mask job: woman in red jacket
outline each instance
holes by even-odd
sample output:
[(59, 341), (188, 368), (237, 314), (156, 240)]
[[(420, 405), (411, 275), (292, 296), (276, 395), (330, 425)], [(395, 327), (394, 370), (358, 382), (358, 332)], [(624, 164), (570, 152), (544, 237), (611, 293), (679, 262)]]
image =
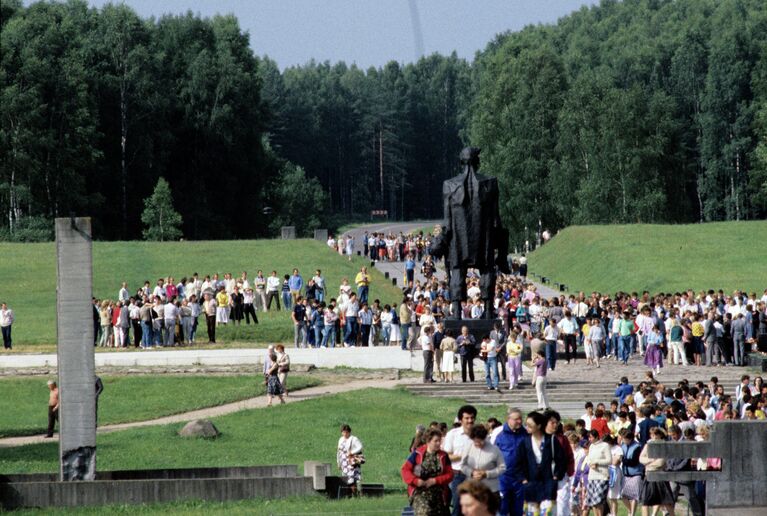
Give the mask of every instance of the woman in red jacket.
[(416, 516), (446, 516), (450, 514), (449, 508), (450, 496), (449, 486), (453, 478), (453, 471), (447, 453), (441, 450), (441, 446), (443, 435), (439, 430), (431, 429), (425, 433), (426, 444), (412, 452), (401, 468), (401, 475), (408, 488), (410, 502)]
[(595, 419), (592, 420), (591, 425), (591, 430), (596, 430), (599, 434), (599, 439), (603, 438), (605, 435), (609, 434), (609, 429), (607, 420), (603, 409), (600, 408), (595, 411)]

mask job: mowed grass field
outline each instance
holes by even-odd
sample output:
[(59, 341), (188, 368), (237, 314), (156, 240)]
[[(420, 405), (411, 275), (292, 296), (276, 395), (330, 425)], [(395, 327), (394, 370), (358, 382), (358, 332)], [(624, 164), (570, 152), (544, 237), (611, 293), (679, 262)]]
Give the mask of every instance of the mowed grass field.
[[(95, 242), (93, 246), (93, 295), (100, 299), (116, 299), (122, 281), (127, 281), (130, 292), (134, 293), (148, 279), (154, 287), (158, 278), (170, 275), (177, 281), (196, 272), (203, 278), (207, 274), (231, 272), (236, 278), (245, 270), (251, 282), (260, 268), (266, 277), (274, 269), (281, 277), (297, 267), (306, 282), (321, 268), (330, 297), (336, 297), (342, 278), (347, 277), (352, 285), (359, 267), (370, 264), (364, 258), (354, 257), (352, 261), (332, 251), (323, 243), (308, 239), (287, 241), (281, 240), (201, 241), (191, 242)], [(52, 351), (56, 337), (56, 252), (54, 243), (34, 244), (4, 244), (0, 245), (0, 301), (5, 302), (14, 310), (16, 318), (13, 328), (14, 351)], [(236, 340), (249, 345), (264, 345), (268, 343), (292, 340), (293, 330), (288, 312), (258, 313), (261, 325), (248, 327), (221, 327), (216, 338), (224, 342)], [(380, 298), (384, 302), (400, 302), (401, 291), (374, 269), (368, 267), (373, 279), (370, 290), (370, 299)], [(207, 340), (204, 321), (201, 317), (200, 340)]]
[[(103, 425), (148, 420), (198, 409), (221, 405), (266, 394), (262, 376), (252, 375), (229, 376), (177, 376), (153, 375), (103, 376), (104, 390), (99, 400), (99, 423)], [(47, 425), (47, 405), (49, 393), (45, 377), (0, 378), (0, 430), (0, 437), (31, 435), (45, 433)], [(289, 386), (292, 391), (320, 384), (319, 378), (290, 375)]]
[[(384, 483), (387, 487), (404, 488), (400, 478), (400, 468), (408, 454), (408, 448), (417, 424), (428, 424), (432, 421), (452, 422), (462, 400), (416, 397), (403, 389), (376, 389), (372, 388), (309, 400), (303, 402), (238, 412), (210, 419), (223, 434), (215, 440), (183, 439), (176, 434), (183, 424), (146, 427), (102, 434), (98, 435), (98, 463), (101, 470), (126, 469), (240, 466), (267, 464), (302, 464), (306, 460), (319, 460), (332, 463), (335, 471), (336, 449), (341, 424), (348, 423), (363, 443), (367, 461), (363, 468), (363, 481)], [(53, 472), (57, 470), (57, 443), (44, 443), (4, 449), (0, 455), (0, 471), (7, 473)], [(482, 422), (491, 416), (503, 419), (505, 407), (480, 407), (479, 417)]]
[(749, 221), (687, 225), (653, 225), (645, 224), (627, 225), (575, 226), (564, 229), (550, 241), (529, 256), (529, 271), (551, 278), (552, 282), (566, 283), (570, 292), (585, 291), (597, 291), (611, 293), (622, 291), (676, 292), (692, 288), (696, 291), (721, 288), (728, 293), (738, 289), (761, 294), (767, 286), (767, 221)]

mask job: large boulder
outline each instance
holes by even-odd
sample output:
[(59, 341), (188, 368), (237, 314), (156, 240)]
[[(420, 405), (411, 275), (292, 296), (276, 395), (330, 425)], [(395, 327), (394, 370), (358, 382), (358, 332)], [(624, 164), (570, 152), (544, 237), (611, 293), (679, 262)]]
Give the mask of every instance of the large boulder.
[(179, 432), (179, 435), (183, 437), (200, 437), (210, 439), (218, 437), (221, 434), (213, 424), (213, 423), (207, 420), (202, 419), (188, 422)]

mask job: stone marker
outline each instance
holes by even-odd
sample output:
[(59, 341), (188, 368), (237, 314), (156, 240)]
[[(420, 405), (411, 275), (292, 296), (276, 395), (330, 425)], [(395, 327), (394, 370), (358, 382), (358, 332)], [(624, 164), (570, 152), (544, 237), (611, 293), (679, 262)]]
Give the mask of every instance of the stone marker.
[(314, 232), (314, 240), (316, 240), (322, 242), (327, 242), (328, 238), (328, 230), (326, 229), (315, 229)]
[(764, 483), (767, 475), (767, 420), (730, 420), (715, 422), (710, 433), (710, 440), (706, 442), (687, 441), (651, 443), (648, 451), (650, 458), (682, 458), (705, 457), (722, 459), (722, 471), (669, 471), (649, 472), (647, 477), (651, 480), (682, 481), (694, 481), (701, 480), (706, 482), (706, 512), (707, 516), (729, 515), (767, 515), (767, 490)]
[(295, 226), (285, 226), (281, 228), (281, 237), (283, 240), (290, 239), (295, 239), (296, 237), (296, 231)]
[(61, 481), (94, 481), (96, 472), (95, 369), (92, 296), (92, 239), (90, 218), (73, 218), (56, 218), (55, 223), (57, 261), (57, 338), (58, 382), (60, 395), (59, 418), (60, 430), (59, 449)]
[(212, 422), (203, 419), (201, 420), (196, 420), (188, 422), (179, 432), (179, 435), (183, 437), (200, 437), (210, 439), (218, 437), (220, 433)]
[(331, 475), (331, 464), (317, 461), (304, 461), (304, 477), (312, 477), (313, 487), (316, 490), (326, 490), (326, 477)]

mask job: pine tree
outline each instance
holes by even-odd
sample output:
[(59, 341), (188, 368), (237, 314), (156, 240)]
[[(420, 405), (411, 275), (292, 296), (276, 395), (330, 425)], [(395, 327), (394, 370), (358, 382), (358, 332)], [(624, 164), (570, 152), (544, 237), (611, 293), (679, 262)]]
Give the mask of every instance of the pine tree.
[(173, 208), (171, 191), (168, 182), (161, 176), (151, 196), (145, 199), (145, 207), (141, 218), (146, 227), (143, 232), (145, 240), (164, 241), (177, 240), (182, 237), (182, 232), (180, 228), (182, 221), (181, 215)]

